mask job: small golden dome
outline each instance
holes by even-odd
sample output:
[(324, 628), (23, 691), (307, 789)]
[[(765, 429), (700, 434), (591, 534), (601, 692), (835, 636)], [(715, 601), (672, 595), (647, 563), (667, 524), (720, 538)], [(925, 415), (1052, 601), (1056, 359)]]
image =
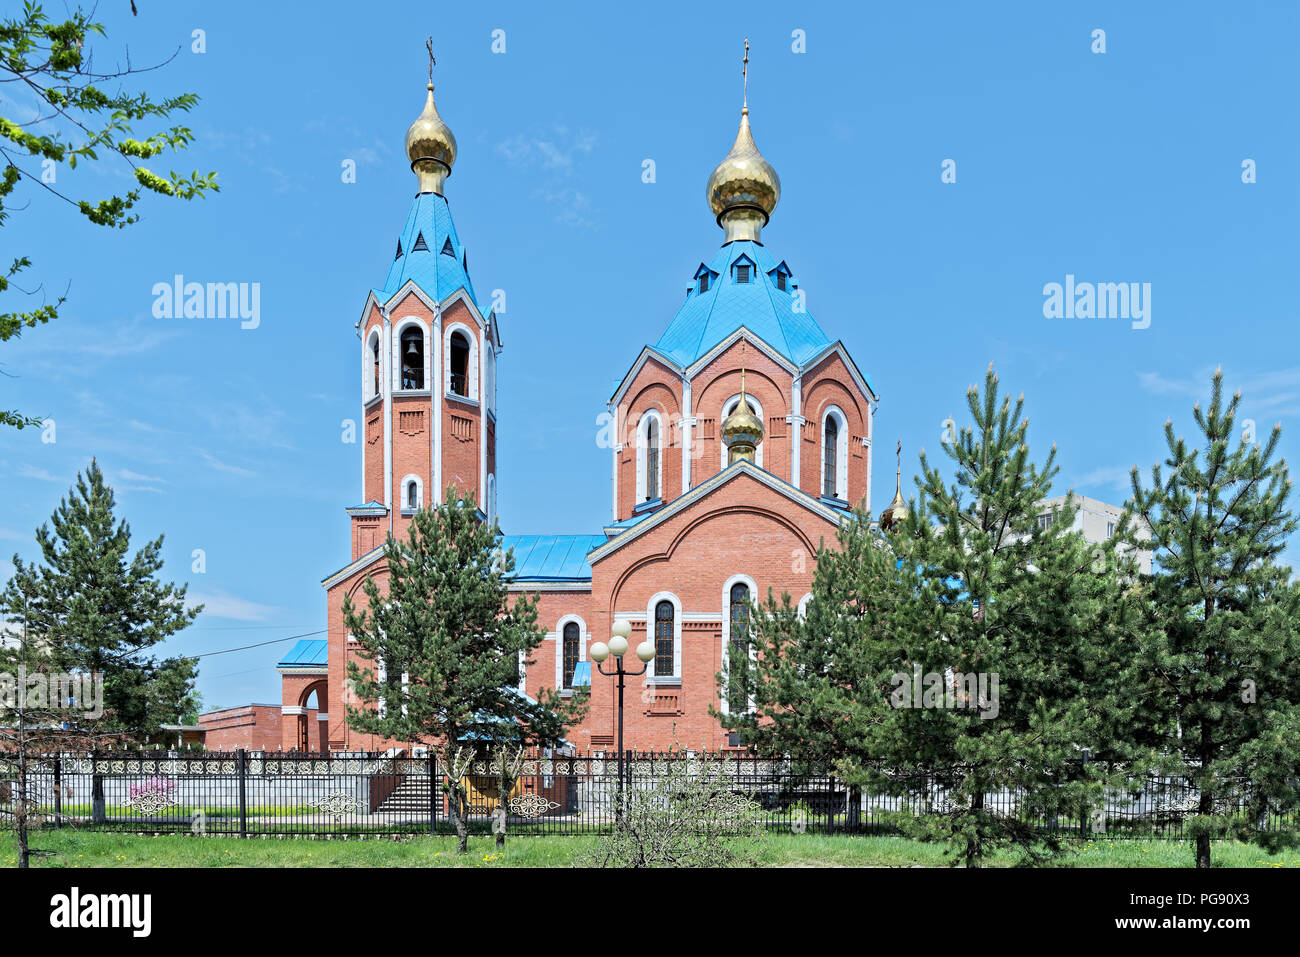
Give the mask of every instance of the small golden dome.
[(903, 501), (900, 488), (890, 505), (882, 512), (879, 521), (879, 526), (882, 531), (888, 531), (904, 522), (909, 514), (908, 505)]
[[(767, 223), (780, 198), (780, 182), (776, 171), (757, 149), (751, 133), (747, 106), (742, 111), (739, 130), (730, 151), (708, 177), (706, 192), (708, 201), (718, 223), (728, 230), (728, 242), (735, 238), (749, 238), (757, 241), (759, 228)], [(742, 230), (744, 235), (730, 235)]]
[(457, 148), (455, 137), (439, 115), (434, 102), (433, 83), (428, 82), (426, 103), (422, 112), (411, 125), (406, 135), (406, 151), (412, 167), (419, 180), (421, 193), (429, 192), (440, 193), (455, 161)]
[(742, 395), (734, 410), (725, 418), (722, 427), (722, 439), (729, 447), (735, 440), (746, 441), (756, 446), (762, 439), (763, 427), (746, 396)]
[(753, 409), (745, 390), (745, 368), (744, 364), (745, 340), (741, 338), (741, 392), (735, 408), (723, 421), (721, 429), (721, 438), (728, 451), (728, 465), (742, 459), (755, 462), (756, 450), (763, 438), (763, 425)]
[(886, 532), (896, 527), (906, 520), (910, 511), (901, 494), (901, 440), (898, 445), (899, 466), (896, 475), (896, 492), (892, 501), (881, 514), (879, 521), (879, 529)]

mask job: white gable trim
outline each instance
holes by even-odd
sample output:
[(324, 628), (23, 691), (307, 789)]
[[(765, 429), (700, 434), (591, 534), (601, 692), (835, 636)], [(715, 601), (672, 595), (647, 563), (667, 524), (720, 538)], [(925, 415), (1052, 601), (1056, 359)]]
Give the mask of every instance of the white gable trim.
[(747, 474), (766, 486), (837, 526), (845, 520), (842, 514), (801, 490), (790, 485), (746, 460), (741, 459), (652, 514), (651, 516), (627, 529), (606, 543), (592, 550), (588, 555), (588, 561), (592, 565), (649, 531), (741, 474)]
[(641, 369), (649, 359), (654, 358), (679, 375), (683, 374), (682, 367), (669, 358), (652, 347), (645, 346), (609, 400), (610, 405), (617, 406)]
[(805, 372), (823, 361), (832, 354), (838, 354), (843, 360), (859, 390), (872, 401), (878, 401), (878, 397), (867, 383), (841, 342), (837, 340), (803, 365), (799, 371)]
[(328, 589), (382, 559), (384, 547), (380, 545), (356, 559), (352, 562), (322, 580), (322, 586)]
[(721, 341), (686, 369), (686, 375), (692, 379), (711, 362), (743, 337), (751, 343), (765, 355), (792, 375), (796, 375), (799, 371), (798, 367), (782, 355), (768, 343), (743, 325)]

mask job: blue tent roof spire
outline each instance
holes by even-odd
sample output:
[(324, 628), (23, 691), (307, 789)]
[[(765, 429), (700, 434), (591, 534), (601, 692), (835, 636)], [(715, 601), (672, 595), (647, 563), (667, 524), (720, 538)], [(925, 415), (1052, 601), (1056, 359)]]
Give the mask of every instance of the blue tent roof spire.
[(437, 193), (420, 193), (414, 199), (398, 241), (398, 249), (383, 286), (375, 290), (377, 299), (386, 303), (407, 281), (413, 281), (431, 298), (441, 303), (462, 287), (473, 302), (478, 305), (466, 266), (465, 250), (459, 238), (445, 197)]
[(801, 366), (832, 343), (806, 308), (798, 283), (785, 262), (775, 260), (760, 242), (734, 241), (723, 246), (709, 263), (701, 265), (682, 305), (654, 347), (682, 366), (689, 366), (743, 326), (791, 362)]

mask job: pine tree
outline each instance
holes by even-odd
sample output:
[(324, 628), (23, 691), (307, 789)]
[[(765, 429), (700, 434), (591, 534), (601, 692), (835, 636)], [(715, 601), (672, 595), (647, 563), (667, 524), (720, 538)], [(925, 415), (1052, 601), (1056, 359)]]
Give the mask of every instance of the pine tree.
[(1266, 813), (1294, 811), (1300, 803), (1295, 772), (1300, 765), (1300, 588), (1278, 559), (1297, 524), (1286, 503), (1292, 487), (1285, 459), (1275, 459), (1282, 428), (1277, 424), (1264, 444), (1254, 442), (1253, 425), (1237, 433), (1238, 392), (1224, 405), (1221, 371), (1215, 371), (1208, 410), (1197, 403), (1193, 415), (1201, 436), (1193, 447), (1166, 421), (1167, 473), (1155, 464), (1149, 488), (1143, 488), (1137, 468), (1133, 470), (1133, 509), (1149, 524), (1157, 556), (1152, 577), (1154, 636), (1142, 652), (1146, 702), (1137, 731), (1141, 743), (1152, 743), (1168, 758), (1167, 771), (1190, 786), (1197, 796), (1196, 814), (1187, 823), (1195, 844), (1197, 867), (1211, 866), (1211, 839), (1230, 836), (1275, 849), (1295, 841), (1295, 834), (1263, 831), (1255, 825)]
[[(1117, 731), (1135, 707), (1123, 690), (1133, 674), (1124, 657), (1141, 632), (1134, 607), (1140, 595), (1132, 561), (1116, 544), (1095, 548), (1069, 529), (1075, 510), (1069, 497), (1048, 524), (1037, 521), (1056, 470), (1053, 451), (1041, 465), (1030, 460), (1022, 400), (1001, 399), (991, 366), (982, 392), (972, 387), (967, 398), (973, 424), (942, 444), (956, 476), (950, 485), (922, 453), (919, 495), (904, 523), (882, 536), (862, 514), (839, 530), (838, 549), (820, 552), (806, 621), (770, 599), (755, 617), (756, 660), (742, 672), (755, 707), (753, 716), (724, 719), (750, 745), (768, 753), (788, 755), (805, 770), (831, 765), (842, 783), (876, 793), (910, 796), (922, 813), (897, 815), (899, 826), (916, 837), (946, 842), (966, 866), (978, 866), (995, 848), (1014, 847), (1034, 861), (1061, 848), (1055, 833), (1036, 826), (1037, 819), (1078, 819), (1099, 795), (1109, 766), (1130, 755)], [(1004, 790), (1018, 796), (1015, 809), (987, 805), (987, 795)], [(1081, 759), (1084, 748), (1103, 759), (1090, 766)]]
[(129, 556), (131, 532), (127, 523), (114, 517), (115, 498), (95, 460), (36, 535), (42, 562), (29, 564), (14, 556), (14, 582), (28, 582), (35, 590), (28, 617), (28, 629), (48, 650), (50, 667), (63, 672), (86, 672), (102, 674), (105, 716), (99, 730), (118, 730), (141, 741), (158, 731), (160, 724), (177, 720), (189, 705), (196, 671), (194, 659), (181, 657), (156, 659), (148, 651), (193, 622), (202, 606), (186, 608), (186, 586), (160, 582), (162, 535)]
[(712, 710), (725, 729), (738, 733), (745, 746), (768, 756), (789, 758), (795, 775), (822, 773), (832, 767), (855, 772), (877, 756), (876, 730), (888, 718), (889, 700), (881, 691), (896, 667), (880, 649), (896, 646), (901, 613), (909, 611), (907, 583), (891, 548), (872, 529), (869, 515), (858, 513), (837, 531), (836, 546), (818, 548), (811, 599), (801, 616), (788, 594), (767, 597), (751, 614), (746, 636), (751, 654), (730, 657), (726, 671), (718, 675), (719, 686), (731, 706), (726, 714)]
[(460, 853), (467, 853), (467, 798), (462, 780), (471, 742), (555, 743), (580, 708), (546, 690), (534, 701), (518, 691), (521, 669), (546, 635), (537, 624), (537, 599), (521, 594), (511, 606), (507, 589), (514, 562), (511, 551), (502, 552), (500, 527), (483, 523), (472, 497), (464, 501), (449, 487), (445, 504), (416, 512), (404, 542), (390, 537), (384, 546), (388, 577), (384, 589), (369, 575), (363, 585), (369, 607), (358, 610), (346, 595), (342, 606), (345, 625), (365, 663), (348, 662), (348, 681), (360, 706), (347, 705), (347, 720), (354, 730), (398, 741), (427, 744), (440, 756)]
[(33, 821), (28, 799), (32, 797), (31, 776), (33, 764), (62, 717), (58, 707), (61, 702), (50, 702), (47, 696), (35, 703), (27, 701), (25, 675), (51, 671), (47, 650), (30, 628), (37, 604), (37, 582), (29, 569), (14, 574), (0, 594), (0, 615), (4, 616), (5, 625), (0, 637), (0, 672), (4, 686), (0, 698), (0, 740), (3, 744), (5, 770), (14, 774), (12, 823), (18, 843), (17, 868), (28, 869), (32, 852), (29, 841)]
[[(1120, 547), (1121, 534), (1103, 546), (1091, 546), (1072, 527), (1076, 510), (1071, 496), (1044, 518), (1043, 505), (1057, 471), (1055, 446), (1040, 464), (1031, 460), (1023, 399), (1000, 398), (997, 377), (990, 364), (982, 390), (972, 386), (966, 396), (972, 424), (942, 443), (955, 479), (949, 484), (922, 451), (918, 503), (891, 541), (904, 568), (918, 570), (908, 644), (896, 650), (904, 664), (891, 695), (896, 707), (878, 739), (894, 776), (873, 775), (872, 784), (900, 790), (899, 777), (923, 776), (932, 790), (925, 796), (944, 813), (903, 817), (903, 824), (915, 834), (949, 843), (967, 866), (978, 866), (993, 849), (1012, 846), (1031, 862), (1060, 850), (1059, 831), (1037, 827), (1037, 821), (1081, 817), (1118, 773), (1115, 765), (1133, 760), (1118, 732), (1133, 710), (1131, 649), (1142, 633), (1135, 609), (1141, 598), (1133, 556)], [(920, 704), (905, 686), (907, 672), (929, 677)], [(987, 796), (1002, 791), (1016, 806), (989, 806)], [(1085, 749), (1102, 760), (1090, 766), (1082, 759)]]

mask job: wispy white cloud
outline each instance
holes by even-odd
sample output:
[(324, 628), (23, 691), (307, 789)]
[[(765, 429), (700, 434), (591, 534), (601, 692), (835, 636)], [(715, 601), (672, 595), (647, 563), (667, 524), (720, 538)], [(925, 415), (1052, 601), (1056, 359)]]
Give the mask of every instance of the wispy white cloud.
[(597, 145), (598, 139), (594, 132), (582, 130), (572, 134), (564, 124), (556, 124), (544, 133), (519, 133), (499, 143), (495, 149), (508, 163), (518, 166), (536, 166), (548, 171), (567, 171), (573, 168), (577, 160), (591, 154)]
[(214, 431), (220, 431), (246, 445), (284, 449), (294, 449), (293, 445), (287, 438), (289, 431), (285, 427), (286, 413), (268, 397), (259, 395), (255, 404), (244, 402), (227, 402), (216, 405), (205, 406), (199, 413)]
[(71, 481), (66, 478), (52, 474), (48, 470), (31, 465), (27, 463), (19, 464), (18, 473), (20, 477), (67, 485), (71, 485)]
[(227, 463), (202, 450), (200, 454), (213, 470), (219, 471), (244, 477), (255, 477), (258, 475), (255, 471)]
[[(1300, 366), (1238, 376), (1225, 375), (1225, 387), (1242, 393), (1241, 415), (1248, 416), (1254, 413), (1280, 418), (1292, 418), (1300, 416)], [(1149, 394), (1165, 396), (1179, 396), (1195, 401), (1207, 401), (1214, 368), (1206, 367), (1181, 378), (1165, 376), (1157, 372), (1139, 373), (1139, 386)]]
[(187, 592), (187, 607), (204, 606), (201, 616), (234, 620), (259, 622), (268, 620), (280, 610), (276, 607), (255, 602), (224, 592)]
[(1126, 490), (1130, 488), (1130, 466), (1102, 466), (1093, 469), (1077, 478), (1071, 485), (1075, 490), (1085, 490), (1091, 488), (1121, 488)]
[(539, 170), (544, 176), (546, 182), (533, 195), (556, 209), (555, 222), (585, 229), (596, 225), (589, 213), (593, 210), (590, 197), (570, 184), (582, 160), (591, 155), (599, 142), (595, 132), (584, 130), (573, 132), (564, 124), (555, 124), (544, 130), (517, 134), (497, 144), (496, 151), (509, 165)]
[(156, 476), (147, 475), (135, 472), (129, 469), (121, 469), (115, 473), (118, 478), (127, 481), (158, 483), (166, 484), (166, 479)]

